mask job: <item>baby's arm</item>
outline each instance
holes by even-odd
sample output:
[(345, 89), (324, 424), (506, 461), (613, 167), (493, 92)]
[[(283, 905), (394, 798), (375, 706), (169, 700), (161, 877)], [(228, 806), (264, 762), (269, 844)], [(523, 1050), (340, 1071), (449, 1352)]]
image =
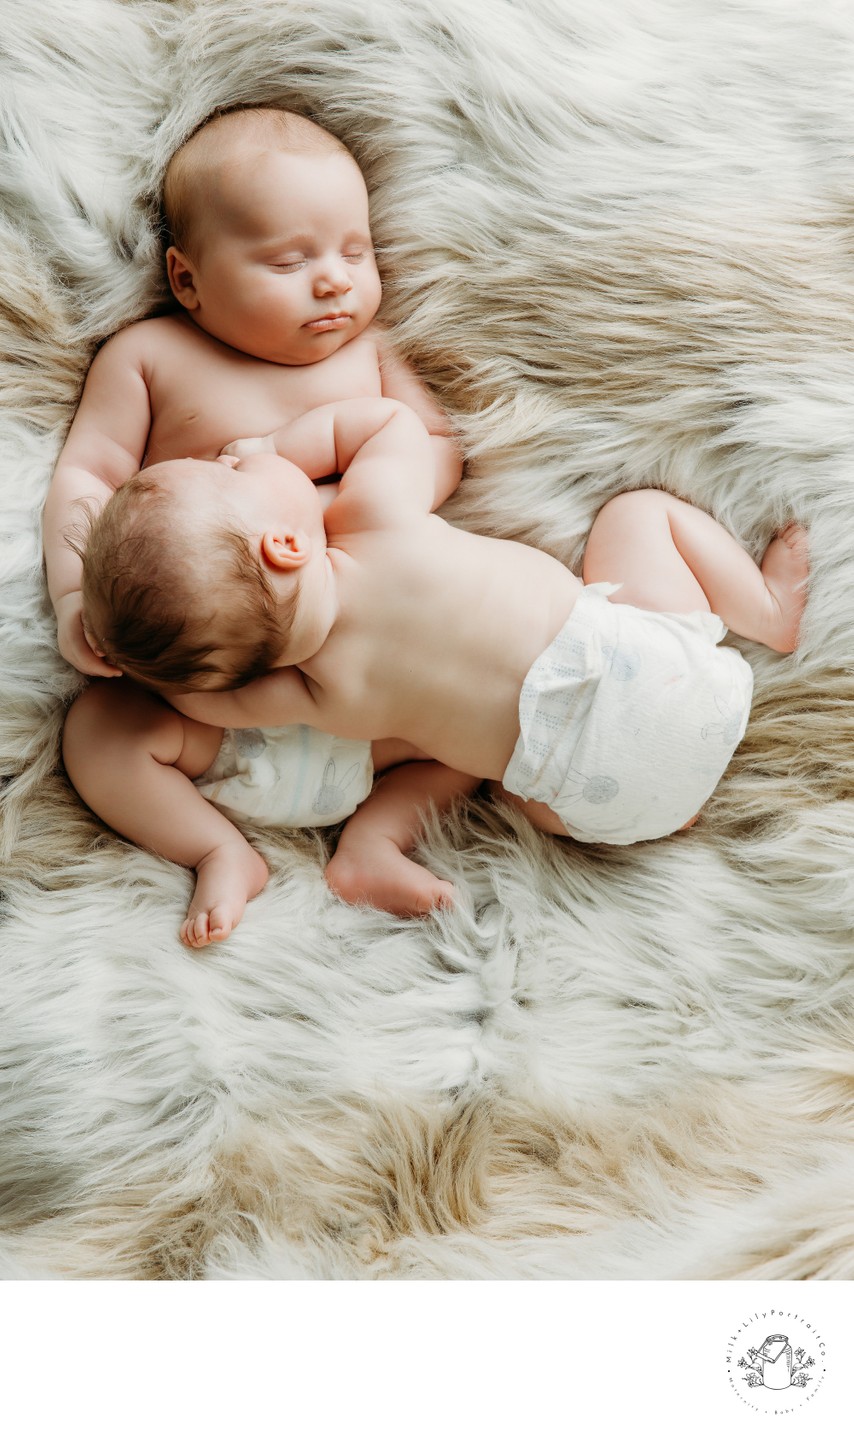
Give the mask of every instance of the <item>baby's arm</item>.
[(119, 333), (102, 348), (91, 366), (79, 406), (53, 476), (43, 515), (43, 537), (49, 593), (57, 614), (59, 648), (65, 658), (84, 673), (111, 676), (119, 673), (94, 652), (83, 630), (81, 593), (81, 558), (67, 542), (67, 535), (81, 522), (87, 508), (96, 514), (117, 488), (138, 471), (145, 450), (151, 419), (148, 389), (143, 372), (139, 343), (132, 327)]
[(274, 433), (276, 451), (303, 470), (310, 478), (317, 479), (333, 471), (342, 475), (335, 511), (341, 521), (344, 501), (357, 500), (360, 523), (380, 524), (397, 510), (428, 512), (436, 508), (447, 496), (434, 465), (429, 436), (420, 420), (405, 404), (385, 399), (355, 399), (318, 407)]
[(445, 476), (437, 474), (430, 439), (421, 421), (404, 403), (385, 399), (359, 399), (323, 406), (302, 416), (277, 434), (278, 451), (316, 478), (331, 459), (341, 476), (338, 500), (335, 506), (335, 529), (339, 531), (353, 527), (382, 527), (400, 513), (426, 513), (438, 507), (448, 495), (443, 487)]
[(373, 332), (377, 347), (383, 396), (404, 402), (418, 415), (431, 437), (430, 443), (437, 472), (437, 489), (443, 490), (445, 498), (455, 491), (462, 477), (463, 457), (457, 441), (453, 436), (447, 417), (412, 367), (395, 352), (382, 329), (375, 326)]
[(164, 691), (164, 696), (172, 706), (192, 719), (221, 728), (275, 727), (294, 724), (306, 724), (319, 729), (324, 728), (317, 705), (300, 670), (292, 666), (284, 666), (273, 670), (239, 689), (218, 691), (201, 690), (192, 692)]
[[(368, 475), (376, 476), (382, 486), (390, 484), (394, 497), (429, 510), (439, 507), (459, 483), (459, 474), (454, 467), (437, 467), (432, 447), (433, 442), (419, 418), (404, 403), (382, 398), (362, 398), (331, 403), (314, 409), (262, 439), (238, 440), (226, 446), (221, 453), (241, 457), (263, 449), (275, 451), (296, 465), (315, 481), (340, 472), (350, 487), (357, 476), (361, 486)], [(342, 476), (341, 490), (346, 486)]]

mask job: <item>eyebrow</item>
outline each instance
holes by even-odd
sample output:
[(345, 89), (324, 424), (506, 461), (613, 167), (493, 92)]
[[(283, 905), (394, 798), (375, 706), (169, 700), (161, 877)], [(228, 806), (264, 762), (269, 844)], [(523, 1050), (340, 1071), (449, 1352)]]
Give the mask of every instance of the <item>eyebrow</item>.
[(307, 233), (295, 233), (297, 234), (276, 237), (268, 241), (264, 241), (260, 247), (266, 250), (297, 248), (302, 247), (311, 242), (312, 237)]
[[(258, 252), (264, 253), (280, 251), (287, 252), (294, 250), (299, 250), (312, 246), (315, 242), (315, 236), (307, 233), (299, 233), (282, 237), (259, 243)], [(370, 237), (366, 232), (354, 230), (346, 233), (343, 238), (342, 244), (361, 244), (367, 246), (373, 245)]]

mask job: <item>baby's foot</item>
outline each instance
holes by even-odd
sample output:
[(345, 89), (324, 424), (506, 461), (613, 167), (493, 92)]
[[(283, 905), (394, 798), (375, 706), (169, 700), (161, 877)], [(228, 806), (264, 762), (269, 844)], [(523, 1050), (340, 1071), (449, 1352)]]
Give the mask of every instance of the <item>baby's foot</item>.
[(759, 637), (761, 641), (778, 652), (789, 653), (797, 647), (800, 623), (806, 601), (806, 584), (809, 574), (809, 555), (807, 534), (803, 527), (792, 522), (771, 542), (761, 563), (761, 570), (769, 596), (767, 621)]
[(341, 844), (327, 866), (325, 875), (327, 883), (334, 893), (348, 903), (369, 905), (400, 917), (416, 917), (425, 915), (438, 908), (453, 907), (455, 887), (450, 882), (442, 881), (421, 865), (408, 858), (391, 840), (376, 838), (369, 846)]
[(247, 902), (260, 892), (268, 878), (267, 865), (259, 854), (239, 835), (233, 840), (216, 847), (197, 866), (197, 883), (187, 916), (180, 930), (180, 939), (190, 948), (199, 948), (226, 939), (242, 917)]

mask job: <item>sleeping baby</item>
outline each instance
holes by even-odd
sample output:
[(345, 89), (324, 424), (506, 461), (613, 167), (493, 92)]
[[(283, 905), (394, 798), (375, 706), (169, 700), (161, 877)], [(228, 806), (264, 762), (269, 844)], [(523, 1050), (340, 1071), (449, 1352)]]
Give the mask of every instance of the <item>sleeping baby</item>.
[[(381, 398), (323, 405), (224, 460), (156, 463), (119, 489), (92, 525), (85, 548), (83, 591), (86, 625), (110, 660), (164, 691), (182, 715), (188, 749), (198, 724), (242, 732), (293, 723), (356, 742), (399, 739), (440, 764), (460, 791), (486, 780), (540, 828), (587, 843), (629, 844), (689, 828), (724, 772), (747, 726), (753, 686), (751, 667), (736, 649), (719, 645), (727, 630), (787, 654), (797, 643), (808, 575), (806, 532), (792, 523), (771, 542), (759, 567), (731, 535), (706, 513), (660, 490), (618, 494), (597, 515), (588, 538), (581, 579), (537, 548), (456, 530), (433, 512), (441, 493), (428, 432), (407, 405)], [(216, 833), (172, 800), (175, 758), (149, 765), (148, 809), (158, 851), (196, 867), (215, 851)], [(256, 638), (234, 620), (262, 584), (269, 595), (271, 671), (234, 690)], [(159, 594), (165, 620), (157, 641), (128, 631), (126, 622), (141, 582)], [(340, 892), (348, 891), (348, 863), (361, 883), (360, 810), (350, 820), (340, 847)], [(81, 728), (65, 740), (68, 765), (97, 769), (101, 761)], [(340, 490), (325, 512), (314, 480), (340, 471)], [(181, 749), (185, 793), (203, 760), (187, 761)], [(244, 558), (239, 568), (223, 559), (236, 535)], [(209, 892), (233, 882), (223, 862)], [(115, 553), (139, 557), (138, 568), (109, 562)], [(174, 653), (185, 656), (177, 686)]]
[[(243, 109), (221, 115), (200, 128), (172, 158), (165, 180), (164, 208), (173, 241), (165, 259), (179, 313), (132, 324), (110, 340), (95, 357), (44, 508), (44, 538), (49, 590), (57, 611), (59, 649), (79, 670), (96, 678), (70, 709), (64, 745), (69, 775), (93, 810), (122, 833), (165, 854), (175, 850), (162, 840), (189, 802), (177, 778), (202, 764), (210, 779), (189, 801), (202, 829), (213, 822), (232, 860), (231, 900), (214, 909), (208, 895), (210, 865), (204, 863), (181, 937), (194, 946), (226, 937), (250, 895), (266, 882), (266, 865), (226, 816), (287, 825), (332, 825), (344, 819), (369, 795), (376, 771), (390, 770), (378, 810), (377, 851), (363, 872), (369, 884), (359, 896), (402, 915), (419, 914), (450, 900), (453, 888), (408, 859), (428, 799), (443, 807), (456, 792), (454, 777), (422, 762), (418, 750), (391, 737), (375, 745), (294, 726), (273, 734), (221, 735), (188, 725), (145, 683), (141, 670), (111, 662), (83, 624), (80, 556), (69, 540), (83, 505), (93, 514), (142, 467), (187, 456), (212, 461), (236, 436), (263, 433), (325, 402), (354, 397), (405, 399), (427, 423), (438, 504), (460, 481), (461, 459), (444, 417), (410, 369), (392, 351), (374, 320), (382, 292), (370, 234), (368, 194), (359, 167), (339, 140), (300, 115), (269, 109)], [(244, 667), (220, 679), (236, 685), (264, 672), (275, 659), (279, 618), (263, 590), (232, 609), (231, 625), (253, 635)], [(231, 537), (211, 596), (240, 574), (244, 558), (240, 536)], [(164, 792), (155, 818), (149, 802), (149, 769), (154, 763), (172, 778), (172, 803)], [(114, 556), (139, 574), (162, 540), (155, 528), (148, 550)], [(150, 623), (139, 590), (136, 615), (151, 645), (164, 647), (162, 628)], [(77, 762), (79, 733), (86, 732), (85, 752), (99, 755), (99, 773)], [(185, 864), (199, 851), (193, 842), (175, 854)], [(222, 812), (211, 810), (202, 795), (217, 801)]]

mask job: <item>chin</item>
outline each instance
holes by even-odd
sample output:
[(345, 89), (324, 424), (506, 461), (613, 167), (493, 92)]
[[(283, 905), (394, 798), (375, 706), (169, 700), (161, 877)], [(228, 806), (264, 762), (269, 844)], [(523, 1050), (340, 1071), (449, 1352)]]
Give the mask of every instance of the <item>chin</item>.
[(310, 364), (326, 358), (340, 349), (361, 331), (357, 329), (349, 328), (345, 330), (320, 332), (316, 334), (309, 334), (301, 345), (299, 351), (299, 358), (293, 358), (287, 362), (299, 364)]

